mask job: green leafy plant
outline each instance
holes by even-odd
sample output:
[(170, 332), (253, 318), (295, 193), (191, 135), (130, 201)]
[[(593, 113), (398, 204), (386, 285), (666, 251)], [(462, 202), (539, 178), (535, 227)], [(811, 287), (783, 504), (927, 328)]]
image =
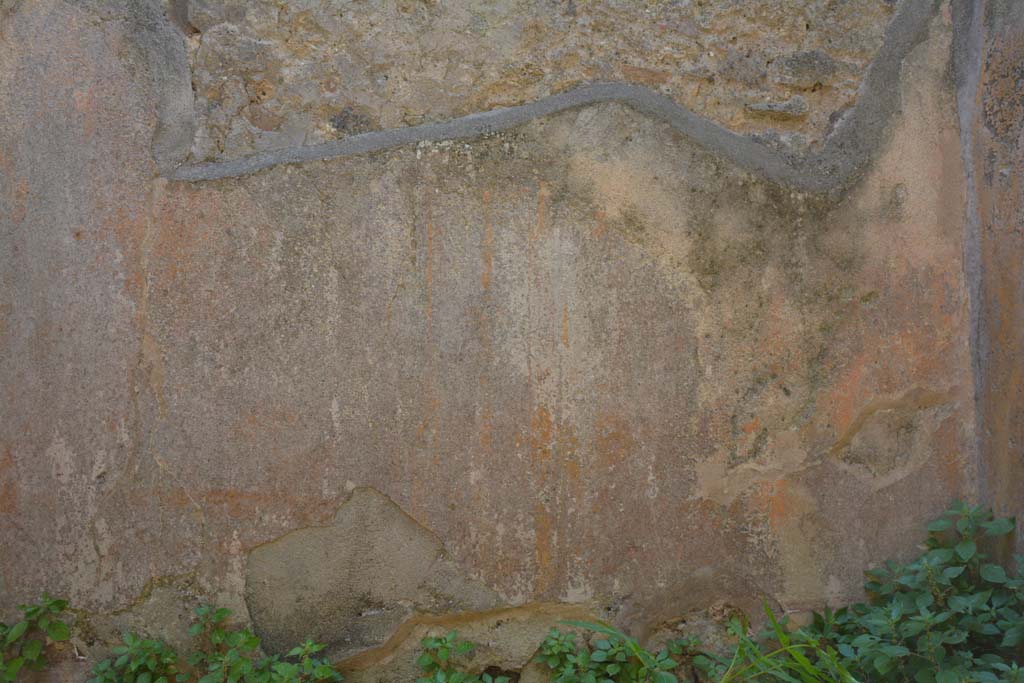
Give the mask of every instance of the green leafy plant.
[(123, 644), (112, 650), (114, 657), (100, 661), (92, 669), (93, 676), (88, 683), (167, 683), (187, 680), (187, 674), (180, 672), (177, 666), (177, 654), (174, 649), (160, 640), (142, 638), (132, 633), (124, 633)]
[(784, 681), (788, 683), (860, 683), (845, 664), (842, 656), (835, 648), (804, 632), (789, 633), (765, 602), (764, 609), (771, 627), (761, 642), (749, 636), (747, 622), (735, 617), (729, 621), (728, 632), (738, 641), (733, 656), (727, 659), (708, 653), (699, 653), (693, 659), (694, 666), (703, 673), (706, 679), (723, 683), (736, 683), (749, 680)]
[(287, 653), (284, 660), (277, 656), (264, 657), (255, 663), (252, 673), (246, 677), (246, 683), (307, 683), (315, 681), (331, 681), (338, 682), (343, 680), (341, 674), (329, 664), (328, 660), (314, 656), (324, 649), (325, 645), (308, 640)]
[(308, 640), (287, 653), (284, 658), (276, 656), (259, 656), (260, 639), (248, 629), (230, 629), (229, 624), (231, 610), (206, 605), (196, 608), (197, 620), (190, 629), (190, 634), (199, 639), (200, 647), (188, 660), (199, 676), (199, 683), (306, 683), (324, 681), (342, 681), (342, 676), (327, 661), (314, 656), (326, 647)]
[(537, 660), (548, 666), (556, 683), (677, 683), (678, 679), (673, 672), (679, 664), (672, 656), (674, 650), (677, 655), (684, 647), (683, 641), (678, 641), (657, 653), (652, 653), (640, 646), (638, 642), (620, 631), (606, 624), (581, 621), (565, 621), (560, 623), (601, 634), (606, 637), (597, 639), (590, 645), (576, 643), (574, 634), (552, 629), (540, 648)]
[(485, 672), (479, 675), (469, 673), (459, 668), (459, 663), (476, 648), (472, 642), (459, 639), (457, 631), (452, 631), (441, 637), (427, 637), (421, 640), (422, 651), (417, 660), (422, 675), (417, 679), (417, 683), (508, 683), (510, 677), (502, 675), (495, 675)]
[(727, 631), (738, 641), (732, 657), (725, 658), (701, 650), (699, 640), (692, 637), (675, 639), (657, 653), (646, 650), (635, 640), (606, 624), (572, 621), (563, 623), (607, 636), (594, 641), (590, 647), (575, 644), (574, 636), (553, 629), (542, 646), (537, 659), (552, 669), (552, 680), (558, 683), (675, 683), (678, 679), (675, 672), (679, 665), (676, 658), (688, 660), (704, 680), (726, 683), (755, 680), (782, 681), (789, 683), (859, 683), (843, 666), (840, 654), (808, 638), (796, 643), (765, 605), (775, 643), (774, 647), (766, 648), (749, 636), (746, 622), (738, 618), (731, 619)]
[(0, 681), (9, 682), (15, 680), (22, 669), (37, 671), (43, 669), (47, 663), (45, 652), (47, 640), (54, 642), (65, 641), (69, 638), (69, 627), (60, 617), (67, 606), (67, 601), (60, 599), (55, 599), (44, 593), (40, 601), (35, 604), (18, 606), (22, 613), (22, 619), (10, 626), (0, 623)]
[(990, 551), (1014, 530), (1013, 519), (994, 517), (991, 510), (958, 502), (929, 526), (924, 552), (906, 564), (887, 562), (886, 566), (866, 572), (869, 602), (815, 615), (812, 625), (795, 633), (794, 638), (814, 639), (835, 647), (851, 669), (868, 680), (883, 682), (946, 683), (1024, 683), (1024, 671), (1019, 667), (1024, 641), (1024, 580), (1020, 573), (1024, 558), (1016, 556), (1017, 571), (1011, 573), (991, 558)]
[(198, 648), (188, 659), (188, 666), (180, 671), (175, 650), (160, 640), (142, 638), (130, 633), (124, 635), (124, 644), (113, 650), (113, 657), (99, 662), (94, 668), (91, 683), (181, 683), (189, 681), (201, 683), (301, 683), (340, 682), (344, 678), (325, 660), (316, 655), (326, 647), (308, 640), (283, 656), (260, 656), (260, 639), (247, 629), (234, 629), (229, 626), (230, 610), (204, 605), (195, 610), (196, 620), (189, 632), (197, 640)]
[(195, 610), (197, 620), (190, 628), (190, 635), (197, 638), (200, 644), (199, 649), (189, 657), (189, 665), (200, 673), (199, 683), (235, 683), (245, 679), (254, 672), (254, 660), (258, 657), (259, 639), (248, 629), (232, 629), (228, 627), (228, 619), (231, 614), (230, 610), (209, 605), (202, 605)]

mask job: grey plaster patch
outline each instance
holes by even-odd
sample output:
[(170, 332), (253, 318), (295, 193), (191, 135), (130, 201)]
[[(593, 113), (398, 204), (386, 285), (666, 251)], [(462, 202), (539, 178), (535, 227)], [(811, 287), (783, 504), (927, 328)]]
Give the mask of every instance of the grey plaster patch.
[(496, 593), (469, 578), (448, 559), (441, 541), (409, 516), (383, 494), (371, 488), (359, 488), (338, 511), (331, 526), (300, 529), (254, 549), (249, 556), (246, 571), (245, 599), (255, 628), (267, 650), (281, 653), (308, 638), (328, 644), (327, 655), (341, 659), (387, 642), (399, 625), (418, 612), (453, 612), (494, 608), (500, 601)]
[[(122, 23), (129, 48), (121, 56), (128, 70), (139, 75), (138, 81), (145, 82), (154, 101), (152, 112), (156, 119), (150, 151), (159, 173), (166, 175), (187, 159), (196, 127), (191, 73), (184, 42), (180, 0), (135, 0), (127, 4), (114, 0), (83, 0), (72, 2), (64, 1), (68, 6), (88, 13), (101, 23)], [(0, 19), (4, 10), (0, 4)], [(11, 6), (17, 10), (18, 2)]]
[(157, 120), (151, 148), (153, 159), (161, 173), (167, 173), (187, 158), (195, 130), (194, 97), (191, 82), (191, 74), (184, 46), (184, 36), (173, 23), (174, 6), (161, 7), (158, 0), (139, 0), (128, 5), (128, 18), (131, 28), (128, 32), (141, 58), (153, 92), (157, 97), (155, 113)]
[(261, 153), (229, 161), (194, 164), (180, 167), (169, 175), (176, 180), (199, 181), (247, 175), (276, 165), (368, 153), (420, 142), (469, 138), (510, 129), (534, 119), (570, 109), (617, 100), (670, 126), (677, 132), (744, 169), (758, 174), (770, 181), (799, 190), (823, 193), (846, 188), (860, 176), (887, 135), (889, 119), (900, 109), (898, 82), (904, 57), (927, 36), (929, 24), (940, 4), (939, 0), (903, 3), (887, 30), (885, 42), (863, 81), (856, 104), (838, 123), (820, 151), (791, 158), (757, 140), (737, 134), (693, 113), (673, 100), (644, 86), (612, 82), (591, 84), (520, 106), (496, 109), (442, 122), (366, 133), (320, 144)]

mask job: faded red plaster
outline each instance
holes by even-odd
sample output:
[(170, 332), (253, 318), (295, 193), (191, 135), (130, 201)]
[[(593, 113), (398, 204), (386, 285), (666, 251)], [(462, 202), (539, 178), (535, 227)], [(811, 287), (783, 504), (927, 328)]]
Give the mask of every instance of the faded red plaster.
[(966, 474), (964, 470), (966, 461), (961, 448), (961, 427), (960, 422), (956, 416), (950, 416), (943, 420), (935, 431), (932, 441), (935, 445), (937, 452), (937, 458), (940, 464), (940, 471), (944, 485), (951, 500), (960, 496), (967, 488)]
[(534, 553), (536, 568), (533, 590), (535, 595), (544, 596), (552, 589), (557, 579), (557, 568), (554, 564), (553, 558), (557, 539), (553, 515), (549, 512), (543, 502), (537, 501), (533, 507), (535, 544)]
[(769, 521), (773, 529), (777, 530), (792, 517), (797, 510), (797, 506), (790, 494), (790, 485), (788, 481), (781, 479), (767, 486), (768, 490), (766, 494)]

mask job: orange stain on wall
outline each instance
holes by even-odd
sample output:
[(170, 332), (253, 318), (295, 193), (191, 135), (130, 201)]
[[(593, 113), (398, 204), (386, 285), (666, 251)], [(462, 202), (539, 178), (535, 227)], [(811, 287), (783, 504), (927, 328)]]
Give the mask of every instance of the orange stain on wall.
[(629, 423), (622, 417), (614, 414), (606, 413), (598, 416), (595, 422), (595, 448), (604, 466), (609, 467), (617, 464), (627, 459), (635, 444)]
[(491, 192), (486, 189), (483, 193), (484, 217), (484, 230), (481, 245), (481, 286), (483, 291), (486, 292), (490, 289), (493, 271), (494, 239), (494, 233), (491, 215)]
[(8, 448), (5, 452), (3, 459), (0, 459), (0, 514), (15, 514), (18, 510), (18, 490), (16, 486), (16, 474), (14, 470), (15, 464), (12, 451)]
[(555, 541), (555, 521), (552, 515), (546, 508), (542, 502), (538, 501), (534, 506), (535, 557), (536, 565), (536, 573), (534, 587), (534, 595), (543, 595), (554, 585), (557, 573), (553, 560)]

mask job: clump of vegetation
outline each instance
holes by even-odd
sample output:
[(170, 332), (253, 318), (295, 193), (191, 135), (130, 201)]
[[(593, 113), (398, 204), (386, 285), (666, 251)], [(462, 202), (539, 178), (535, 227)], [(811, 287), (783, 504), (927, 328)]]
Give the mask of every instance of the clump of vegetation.
[(261, 659), (254, 669), (253, 674), (246, 679), (246, 683), (307, 683), (327, 681), (338, 682), (343, 680), (342, 676), (326, 659), (313, 656), (325, 648), (324, 644), (319, 644), (307, 639), (304, 643), (294, 648), (287, 653), (284, 660), (275, 655)]
[(93, 669), (93, 677), (89, 683), (168, 683), (174, 681), (187, 679), (187, 674), (180, 673), (177, 667), (177, 654), (172, 647), (159, 640), (153, 639), (144, 639), (132, 633), (124, 633), (123, 644), (112, 649), (113, 657), (99, 662)]
[(635, 640), (620, 631), (605, 624), (580, 621), (565, 621), (566, 625), (593, 631), (606, 637), (594, 640), (592, 646), (575, 642), (575, 635), (552, 629), (541, 646), (537, 659), (551, 669), (552, 681), (559, 683), (677, 683), (678, 679), (672, 672), (678, 667), (678, 662), (671, 657), (692, 646), (693, 642), (681, 639), (670, 643), (668, 647), (656, 653), (646, 650)]
[(422, 652), (416, 662), (422, 674), (415, 683), (508, 683), (509, 677), (501, 675), (494, 676), (485, 672), (479, 675), (471, 674), (460, 668), (466, 665), (463, 659), (475, 650), (475, 644), (459, 638), (457, 631), (452, 631), (441, 637), (427, 637), (421, 640)]
[(69, 639), (69, 627), (60, 617), (68, 605), (65, 600), (55, 599), (44, 593), (40, 601), (35, 604), (18, 606), (22, 614), (22, 619), (10, 626), (0, 623), (0, 680), (5, 682), (14, 681), (22, 670), (39, 671), (46, 667), (47, 661), (45, 654), (46, 641), (59, 642)]
[(794, 637), (825, 642), (835, 647), (849, 667), (867, 680), (883, 682), (952, 683), (976, 681), (980, 683), (1024, 683), (1024, 671), (1018, 666), (1024, 652), (1024, 577), (1020, 576), (1024, 557), (1016, 556), (1013, 574), (992, 558), (991, 552), (1015, 529), (1012, 518), (995, 518), (990, 510), (958, 502), (929, 526), (924, 553), (905, 565), (889, 561), (886, 566), (866, 572), (868, 602), (816, 615), (811, 626), (796, 633)]
[[(767, 650), (749, 636), (746, 622), (738, 618), (731, 619), (727, 631), (738, 641), (732, 657), (727, 658), (701, 651), (699, 639), (691, 637), (675, 639), (657, 653), (649, 651), (624, 633), (605, 624), (571, 621), (562, 623), (591, 631), (606, 637), (594, 640), (590, 646), (576, 643), (574, 635), (553, 629), (542, 645), (537, 659), (549, 667), (554, 683), (678, 683), (677, 670), (684, 659), (703, 680), (725, 683), (755, 680), (771, 680), (802, 683), (858, 683), (843, 665), (837, 652), (816, 642), (794, 643), (766, 605), (766, 612), (774, 628), (777, 647)], [(812, 662), (809, 656), (819, 661)]]
[(183, 683), (194, 681), (201, 683), (300, 683), (341, 682), (343, 677), (328, 662), (316, 655), (326, 647), (308, 640), (290, 651), (284, 657), (260, 655), (260, 639), (248, 629), (232, 629), (229, 625), (230, 610), (206, 605), (196, 608), (196, 622), (190, 627), (190, 635), (197, 639), (198, 649), (188, 657), (188, 667), (179, 672), (177, 652), (163, 641), (143, 639), (130, 633), (124, 635), (124, 644), (113, 650), (114, 657), (99, 662), (94, 668), (91, 683)]
[(888, 562), (884, 567), (866, 572), (868, 602), (814, 615), (811, 625), (792, 631), (764, 605), (770, 628), (760, 639), (751, 638), (746, 622), (734, 618), (727, 629), (737, 644), (729, 658), (701, 651), (697, 641), (674, 641), (671, 652), (649, 653), (622, 633), (602, 624), (566, 622), (608, 637), (589, 646), (577, 644), (572, 635), (553, 630), (537, 655), (551, 670), (555, 683), (674, 683), (675, 662), (669, 655), (683, 655), (703, 680), (725, 683), (755, 680), (786, 681), (790, 683), (855, 683), (863, 680), (890, 683), (1024, 683), (1024, 578), (1021, 574), (1024, 557), (1016, 556), (1014, 573), (992, 559), (992, 550), (1008, 540), (1015, 524), (1011, 518), (995, 518), (990, 510), (958, 502), (929, 526), (924, 552), (909, 563)]
[(850, 671), (841, 654), (833, 647), (819, 639), (804, 633), (790, 634), (776, 618), (766, 602), (764, 607), (771, 629), (760, 643), (750, 636), (747, 622), (738, 618), (731, 619), (727, 630), (737, 643), (731, 659), (705, 652), (697, 652), (692, 661), (695, 669), (701, 673), (704, 680), (722, 683), (736, 683), (753, 680), (782, 681), (789, 683), (861, 683)]
[(228, 624), (231, 610), (205, 605), (197, 608), (195, 612), (197, 619), (190, 628), (189, 634), (197, 639), (199, 647), (188, 659), (188, 663), (199, 676), (200, 683), (234, 683), (247, 680), (255, 671), (260, 643), (259, 638), (249, 629), (229, 629)]

